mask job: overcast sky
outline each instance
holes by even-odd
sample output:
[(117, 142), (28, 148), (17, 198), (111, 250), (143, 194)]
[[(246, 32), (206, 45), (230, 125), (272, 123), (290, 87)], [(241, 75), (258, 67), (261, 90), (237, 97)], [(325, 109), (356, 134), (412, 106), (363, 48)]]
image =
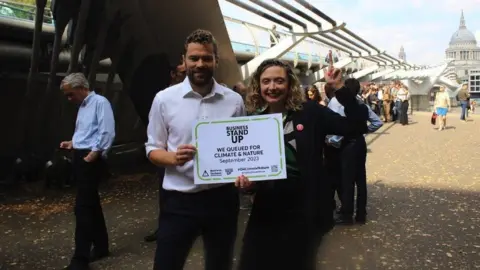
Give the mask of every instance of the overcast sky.
[[(346, 23), (348, 28), (377, 47), (385, 50), (396, 57), (402, 44), (407, 54), (407, 61), (416, 64), (436, 64), (444, 60), (444, 54), (452, 35), (459, 27), (461, 11), (463, 8), (466, 21), (467, 28), (475, 34), (480, 46), (480, 0), (308, 0), (311, 4), (338, 22), (342, 21)], [(219, 0), (224, 15), (236, 18), (253, 23), (270, 27), (273, 24), (260, 17), (225, 1)], [(226, 23), (232, 40), (253, 44), (251, 37), (247, 29)], [(268, 35), (258, 33), (261, 45), (268, 45)], [(271, 0), (263, 0), (277, 7), (283, 9)], [(295, 6), (299, 6), (293, 0), (285, 0)], [(248, 1), (241, 0), (247, 3), (252, 4)]]

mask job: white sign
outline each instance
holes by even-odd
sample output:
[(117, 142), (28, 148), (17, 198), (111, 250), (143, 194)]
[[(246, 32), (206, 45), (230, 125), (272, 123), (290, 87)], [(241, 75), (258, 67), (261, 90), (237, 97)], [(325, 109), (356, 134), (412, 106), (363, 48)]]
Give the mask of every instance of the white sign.
[(286, 170), (285, 151), (282, 114), (270, 114), (255, 116), (230, 118), (211, 121), (200, 120), (194, 124), (193, 133), (194, 145), (198, 148), (194, 161), (194, 184), (200, 184), (228, 183), (234, 182), (237, 177), (243, 174), (253, 181), (281, 179), (286, 179)]

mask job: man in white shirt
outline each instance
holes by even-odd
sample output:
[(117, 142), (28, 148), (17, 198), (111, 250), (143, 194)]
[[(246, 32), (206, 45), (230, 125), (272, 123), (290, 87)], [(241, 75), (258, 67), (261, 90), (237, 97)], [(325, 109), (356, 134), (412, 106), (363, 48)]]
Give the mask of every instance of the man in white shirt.
[(163, 185), (164, 196), (159, 223), (154, 269), (171, 270), (182, 270), (190, 249), (198, 236), (202, 235), (205, 251), (205, 270), (230, 270), (232, 266), (234, 244), (236, 236), (239, 198), (237, 189), (231, 184), (194, 185), (193, 176), (193, 158), (197, 150), (192, 144), (192, 124), (199, 119), (213, 119), (246, 115), (243, 100), (239, 94), (218, 84), (213, 78), (214, 72), (218, 62), (218, 51), (216, 41), (210, 32), (203, 30), (196, 30), (186, 38), (184, 56), (187, 78), (181, 83), (168, 88), (160, 92), (155, 96), (150, 113), (147, 134), (146, 152), (149, 159), (153, 164), (166, 167)]
[(378, 93), (377, 91), (377, 105), (378, 111), (377, 113), (382, 117), (380, 118), (385, 118), (382, 116), (384, 116), (383, 99), (383, 87), (378, 88), (377, 86)]

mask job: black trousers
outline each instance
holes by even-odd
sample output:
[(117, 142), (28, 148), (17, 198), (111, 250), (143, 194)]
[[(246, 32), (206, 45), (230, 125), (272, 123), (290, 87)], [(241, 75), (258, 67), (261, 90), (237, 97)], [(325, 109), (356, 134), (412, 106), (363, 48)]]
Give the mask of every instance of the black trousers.
[[(308, 219), (298, 211), (292, 211), (284, 209), (282, 202), (277, 202), (280, 204), (272, 204), (268, 202), (270, 198), (263, 198), (262, 193), (257, 193), (255, 200), (247, 226), (243, 240), (243, 242), (238, 270), (263, 270), (267, 269), (284, 270), (316, 270), (316, 257), (322, 234), (319, 225), (313, 221)], [(288, 201), (292, 198), (285, 198), (283, 199)]]
[(84, 158), (91, 150), (74, 150), (74, 171), (77, 184), (77, 191), (74, 210), (76, 218), (75, 237), (75, 250), (73, 260), (77, 260), (83, 262), (89, 262), (90, 253), (92, 246), (99, 252), (108, 251), (108, 235), (99, 196), (98, 189), (99, 183), (101, 178), (101, 174), (105, 165), (104, 161), (100, 158), (92, 162), (84, 162)]
[(185, 262), (191, 248), (198, 236), (202, 236), (203, 240), (205, 256), (205, 270), (232, 270), (234, 246), (237, 232), (237, 223), (239, 207), (238, 191), (233, 184), (223, 186), (195, 193), (186, 193), (164, 190), (159, 221), (154, 267), (155, 270), (179, 270), (183, 269)]
[(362, 135), (354, 140), (344, 141), (344, 145), (341, 154), (341, 184), (339, 188), (341, 204), (340, 214), (344, 216), (351, 217), (354, 211), (354, 205), (355, 185), (357, 188), (357, 201), (356, 205), (357, 211), (356, 215), (365, 215), (366, 213), (367, 194), (366, 173), (366, 169), (365, 165), (366, 161), (367, 149), (365, 139)]
[(405, 125), (408, 124), (408, 113), (409, 103), (408, 101), (405, 101), (401, 102), (401, 110), (400, 119), (400, 123)]
[(335, 194), (336, 192), (340, 200), (341, 196), (341, 178), (342, 174), (341, 173), (342, 167), (341, 158), (342, 148), (336, 148), (332, 146), (325, 146), (324, 150), (325, 166), (327, 175), (331, 180), (332, 185), (333, 183), (332, 190), (332, 199), (334, 203), (334, 209), (336, 209)]

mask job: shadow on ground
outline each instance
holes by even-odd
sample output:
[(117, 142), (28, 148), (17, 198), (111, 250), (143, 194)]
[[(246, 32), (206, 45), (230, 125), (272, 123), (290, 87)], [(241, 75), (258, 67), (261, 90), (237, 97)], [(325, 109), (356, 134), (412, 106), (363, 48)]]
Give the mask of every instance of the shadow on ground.
[[(475, 269), (479, 267), (480, 245), (480, 212), (478, 208), (479, 194), (446, 190), (409, 188), (388, 186), (388, 179), (369, 185), (369, 222), (365, 226), (337, 227), (325, 237), (319, 252), (318, 263), (320, 269)], [(0, 248), (0, 262), (4, 262), (6, 269), (59, 269), (67, 264), (72, 253), (73, 237), (72, 192), (50, 199), (30, 199), (26, 198), (22, 201), (12, 201), (0, 207), (0, 233), (2, 234)], [(143, 243), (143, 236), (155, 228), (157, 211), (156, 182), (152, 174), (144, 174), (119, 178), (102, 187), (103, 204), (111, 239), (112, 257), (93, 264), (94, 269), (151, 269), (155, 244)], [(193, 270), (203, 269), (203, 252), (201, 241), (197, 241), (184, 269)], [(241, 211), (239, 235), (237, 243), (237, 253), (244, 227), (248, 217), (248, 211)]]

